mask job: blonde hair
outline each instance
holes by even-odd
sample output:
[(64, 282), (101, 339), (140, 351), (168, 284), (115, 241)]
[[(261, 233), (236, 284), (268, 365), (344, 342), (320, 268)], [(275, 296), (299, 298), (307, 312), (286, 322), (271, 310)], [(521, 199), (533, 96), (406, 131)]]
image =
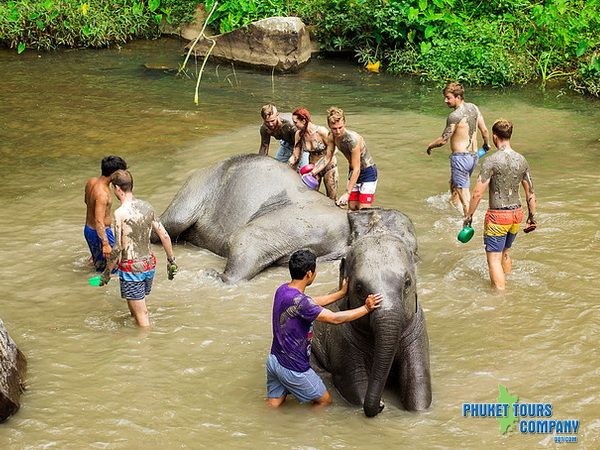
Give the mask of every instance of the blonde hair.
[(270, 103), (265, 105), (261, 108), (261, 115), (263, 119), (266, 119), (267, 117), (277, 113), (278, 112), (276, 106)]
[(327, 121), (328, 125), (331, 124), (336, 123), (343, 120), (345, 124), (345, 116), (344, 112), (341, 108), (335, 107), (330, 107), (327, 111)]

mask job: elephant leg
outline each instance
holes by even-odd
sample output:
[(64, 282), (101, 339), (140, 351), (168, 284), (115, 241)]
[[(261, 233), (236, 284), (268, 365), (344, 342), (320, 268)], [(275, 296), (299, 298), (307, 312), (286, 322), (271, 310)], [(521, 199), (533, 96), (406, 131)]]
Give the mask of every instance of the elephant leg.
[(400, 350), (398, 356), (398, 372), (399, 378), (398, 383), (401, 401), (405, 409), (411, 411), (417, 411), (426, 409), (431, 405), (432, 397), (429, 352), (429, 341), (426, 329), (423, 327), (422, 331), (417, 339), (411, 343), (408, 347)]
[(248, 280), (252, 278), (264, 269), (274, 264), (278, 261), (306, 245), (297, 229), (297, 223), (284, 224), (277, 216), (266, 215), (250, 223), (232, 236), (229, 242), (228, 261), (221, 277), (225, 283), (235, 283), (241, 280)]
[(368, 384), (368, 368), (370, 365), (364, 353), (355, 346), (351, 344), (351, 340), (360, 339), (360, 337), (354, 336), (348, 336), (355, 332), (350, 324), (344, 324), (335, 327), (336, 340), (330, 345), (331, 353), (329, 357), (332, 361), (332, 376), (335, 387), (343, 398), (349, 403), (358, 406), (363, 406)]

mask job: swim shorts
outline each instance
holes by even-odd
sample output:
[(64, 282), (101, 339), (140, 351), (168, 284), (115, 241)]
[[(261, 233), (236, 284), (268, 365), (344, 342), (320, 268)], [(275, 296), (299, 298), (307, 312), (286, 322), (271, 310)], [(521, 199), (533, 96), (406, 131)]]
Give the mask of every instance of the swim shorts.
[(484, 240), (486, 252), (501, 252), (505, 249), (511, 247), (515, 239), (521, 223), (523, 219), (523, 212), (521, 206), (514, 209), (490, 209), (486, 212), (484, 226)]
[[(375, 165), (362, 169), (349, 197), (349, 201), (357, 201), (363, 204), (372, 204), (374, 201), (374, 195), (377, 184), (378, 173)], [(349, 179), (353, 171), (350, 171), (348, 177)]]
[(478, 161), (477, 155), (468, 152), (466, 153), (453, 153), (450, 155), (451, 175), (451, 183), (453, 187), (462, 188), (470, 188), (470, 177)]
[(305, 403), (317, 400), (323, 396), (327, 390), (322, 380), (312, 368), (304, 372), (297, 372), (283, 367), (278, 361), (275, 355), (269, 354), (266, 364), (267, 380), (267, 398), (279, 398), (285, 395), (290, 394), (294, 395), (300, 403)]
[[(84, 236), (88, 244), (88, 246), (92, 256), (94, 265), (97, 272), (102, 272), (106, 267), (107, 262), (102, 251), (102, 242), (95, 229), (86, 224), (84, 228)], [(105, 232), (108, 240), (111, 247), (113, 247), (115, 243), (114, 236), (111, 227), (106, 227)]]
[(155, 273), (156, 259), (153, 254), (148, 257), (137, 260), (125, 260), (120, 262), (118, 270), (120, 283), (121, 297), (130, 300), (144, 300), (145, 296), (150, 294)]

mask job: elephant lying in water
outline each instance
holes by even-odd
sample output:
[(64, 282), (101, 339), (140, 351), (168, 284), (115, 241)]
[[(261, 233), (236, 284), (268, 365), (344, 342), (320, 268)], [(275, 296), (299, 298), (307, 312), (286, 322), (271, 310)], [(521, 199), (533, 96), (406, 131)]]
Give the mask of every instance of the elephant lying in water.
[(413, 411), (429, 408), (432, 400), (429, 355), (429, 343), (423, 312), (417, 300), (415, 264), (417, 245), (413, 226), (409, 218), (398, 211), (373, 209), (353, 212), (349, 214), (352, 232), (351, 245), (340, 267), (340, 278), (349, 277), (348, 296), (336, 304), (342, 310), (360, 307), (369, 293), (380, 293), (384, 295), (381, 307), (363, 318), (335, 327), (318, 322), (314, 324), (312, 341), (311, 364), (332, 374), (333, 382), (340, 394), (351, 404), (362, 405), (365, 413), (369, 417), (377, 415), (383, 408), (382, 395), (385, 385), (398, 390), (404, 408)]
[(269, 266), (285, 262), (294, 251), (303, 248), (311, 249), (321, 260), (340, 259), (346, 250), (350, 233), (350, 229), (346, 212), (336, 207), (333, 201), (320, 193), (307, 188), (299, 176), (286, 165), (264, 156), (256, 155), (243, 155), (230, 158), (214, 166), (198, 170), (192, 174), (164, 212), (160, 219), (172, 240), (183, 240), (227, 258), (225, 270), (220, 276), (227, 283), (250, 279)]
[(308, 248), (323, 259), (340, 259), (346, 255), (340, 275), (350, 277), (348, 296), (339, 302), (342, 310), (362, 306), (367, 293), (381, 293), (384, 297), (382, 306), (370, 315), (353, 322), (334, 327), (315, 322), (312, 349), (313, 363), (332, 373), (335, 386), (350, 403), (363, 405), (366, 415), (373, 416), (380, 412), (380, 402), (385, 383), (399, 388), (402, 403), (407, 410), (426, 409), (431, 404), (428, 340), (422, 308), (417, 304), (415, 262), (417, 244), (413, 226), (409, 218), (398, 211), (374, 209), (347, 213), (335, 206), (329, 198), (305, 187), (299, 176), (285, 165), (267, 157), (256, 155), (245, 155), (231, 158), (214, 166), (193, 173), (160, 218), (173, 240), (181, 239), (228, 258), (222, 277), (227, 283), (250, 279), (270, 265), (286, 261), (290, 254), (301, 248)]

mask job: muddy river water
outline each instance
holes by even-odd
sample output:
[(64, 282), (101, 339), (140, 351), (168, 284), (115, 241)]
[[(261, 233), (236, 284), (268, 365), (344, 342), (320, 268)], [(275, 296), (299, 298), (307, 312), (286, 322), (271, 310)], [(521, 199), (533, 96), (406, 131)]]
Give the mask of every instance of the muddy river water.
[[(224, 65), (209, 65), (204, 75), (198, 108), (193, 103), (195, 80), (142, 67), (146, 63), (177, 66), (179, 42), (164, 40), (129, 44), (119, 49), (41, 54), (0, 51), (0, 201), (3, 209), (0, 218), (0, 317), (28, 360), (27, 387), (19, 413), (0, 426), (0, 448), (112, 448), (520, 448), (555, 447), (554, 434), (513, 432), (501, 435), (497, 418), (463, 417), (463, 403), (496, 403), (501, 384), (522, 403), (552, 404), (552, 416), (532, 419), (579, 420), (577, 447), (600, 447), (600, 361), (598, 357), (600, 216), (600, 103), (555, 89), (543, 92), (534, 87), (500, 90), (468, 88), (466, 99), (479, 105), (489, 127), (495, 118), (506, 117), (514, 122), (513, 147), (528, 158), (538, 197), (538, 231), (518, 236), (513, 250), (514, 268), (505, 294), (490, 289), (480, 231), (487, 200), (481, 204), (474, 220), (477, 235), (466, 245), (455, 240), (461, 225), (460, 213), (448, 204), (449, 150), (444, 146), (428, 158), (425, 146), (442, 132), (448, 112), (438, 88), (408, 79), (367, 73), (344, 61), (318, 58), (297, 75), (273, 76)], [(419, 242), (418, 293), (426, 315), (430, 340), (433, 404), (427, 412), (409, 413), (391, 399), (380, 416), (367, 420), (361, 409), (349, 406), (334, 392), (334, 406), (318, 413), (291, 400), (279, 412), (265, 409), (265, 361), (271, 338), (270, 314), (274, 289), (289, 278), (286, 268), (273, 268), (238, 286), (224, 286), (203, 272), (224, 267), (223, 258), (183, 243), (174, 247), (181, 270), (174, 281), (167, 280), (162, 249), (155, 247), (160, 266), (148, 304), (153, 326), (147, 333), (135, 328), (114, 279), (106, 288), (91, 288), (85, 280), (92, 275), (83, 234), (84, 217), (83, 188), (87, 178), (98, 175), (101, 157), (114, 153), (126, 158), (134, 175), (136, 195), (163, 211), (191, 171), (239, 153), (258, 151), (261, 105), (272, 100), (284, 111), (303, 104), (313, 112), (316, 123), (324, 124), (325, 109), (334, 104), (346, 109), (348, 127), (364, 135), (381, 174), (375, 204), (404, 211), (415, 223)], [(337, 285), (337, 263), (324, 263), (309, 295), (332, 291)], [(347, 163), (340, 162), (341, 175), (346, 173)]]

